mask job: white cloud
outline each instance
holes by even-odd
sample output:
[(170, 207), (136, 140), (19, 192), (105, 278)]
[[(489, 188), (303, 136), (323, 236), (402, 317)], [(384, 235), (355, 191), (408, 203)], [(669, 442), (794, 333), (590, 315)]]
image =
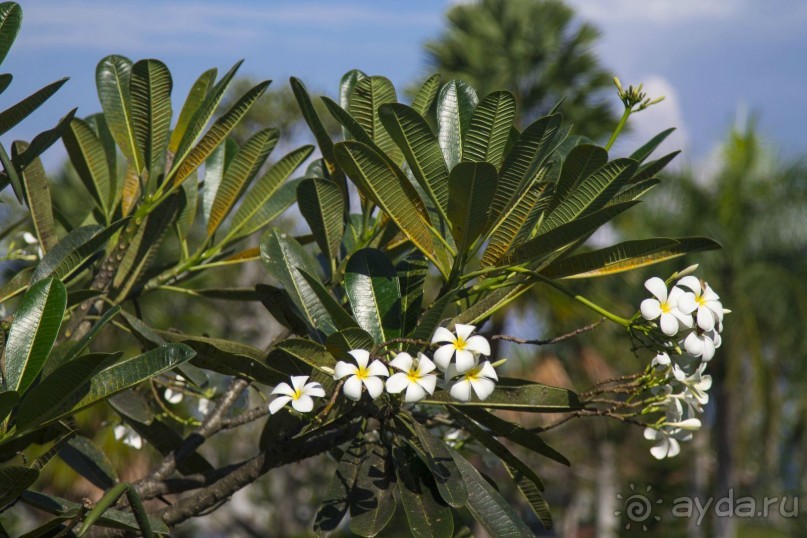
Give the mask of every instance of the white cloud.
[(599, 24), (617, 22), (640, 22), (644, 21), (673, 23), (689, 20), (716, 21), (729, 19), (744, 8), (744, 2), (737, 0), (678, 0), (674, 2), (659, 0), (613, 0), (602, 2), (596, 2), (576, 0), (568, 1), (584, 19)]

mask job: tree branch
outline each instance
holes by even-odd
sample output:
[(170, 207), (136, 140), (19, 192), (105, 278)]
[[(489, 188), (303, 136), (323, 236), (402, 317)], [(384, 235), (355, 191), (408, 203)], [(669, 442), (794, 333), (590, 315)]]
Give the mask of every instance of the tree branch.
[(604, 322), (606, 318), (602, 318), (593, 323), (556, 337), (550, 339), (540, 340), (529, 340), (507, 335), (494, 335), (489, 338), (492, 340), (503, 340), (520, 344), (539, 345), (537, 346), (555, 344), (583, 333), (593, 330), (603, 322)]

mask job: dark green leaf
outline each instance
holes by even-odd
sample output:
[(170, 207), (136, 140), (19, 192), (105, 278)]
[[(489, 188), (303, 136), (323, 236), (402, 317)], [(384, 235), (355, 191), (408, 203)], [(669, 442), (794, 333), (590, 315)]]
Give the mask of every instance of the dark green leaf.
[(169, 69), (160, 60), (149, 59), (136, 62), (131, 70), (131, 113), (135, 141), (144, 160), (145, 169), (149, 172), (149, 181), (155, 184), (164, 167), (164, 151), (168, 143), (170, 125), (172, 116), (171, 95), (173, 83)]
[(358, 328), (349, 328), (330, 335), (326, 342), (326, 347), (332, 356), (341, 359), (352, 361), (354, 360), (348, 354), (349, 351), (359, 349), (370, 350), (375, 344), (371, 335), (362, 329)]
[(528, 236), (535, 222), (539, 220), (549, 198), (546, 193), (551, 189), (551, 184), (546, 182), (536, 182), (522, 192), (500, 216), (499, 220), (489, 234), (488, 244), (481, 259), (481, 267), (493, 266), (511, 249), (517, 246), (520, 235)]
[(401, 447), (395, 446), (393, 450), (393, 455), (398, 482), (398, 488), (410, 531), (413, 536), (428, 538), (448, 538), (453, 536), (454, 526), (451, 510), (440, 497), (435, 481), (428, 469), (415, 455)]
[[(342, 109), (347, 110), (349, 109), (349, 102), (351, 94), (357, 82), (368, 77), (365, 73), (359, 70), (354, 69), (345, 73), (340, 82), (339, 102)], [(343, 127), (343, 140), (349, 140), (351, 136), (350, 132), (345, 128)], [(318, 177), (328, 177), (323, 175)]]
[(460, 472), (449, 448), (444, 442), (433, 435), (426, 428), (413, 420), (412, 425), (422, 452), (417, 454), (422, 458), (434, 477), (438, 489), (443, 500), (451, 506), (457, 508), (464, 506), (468, 498), (469, 492), (462, 480)]
[(426, 116), (440, 89), (440, 74), (434, 74), (426, 80), (418, 91), (412, 103), (412, 107), (416, 112), (422, 116)]
[(652, 153), (671, 133), (675, 131), (675, 128), (669, 128), (654, 136), (652, 139), (630, 155), (630, 158), (635, 160), (642, 164)]
[(287, 408), (283, 408), (274, 414), (270, 415), (266, 422), (262, 431), (259, 443), (259, 447), (261, 451), (267, 451), (273, 449), (276, 443), (286, 441), (296, 435), (303, 427), (306, 423), (306, 418), (299, 413), (292, 412)]
[(306, 323), (296, 311), (292, 301), (289, 295), (285, 290), (271, 286), (262, 284), (258, 284), (255, 289), (260, 301), (264, 305), (275, 320), (294, 334), (306, 334), (308, 330)]
[(25, 151), (13, 158), (14, 166), (18, 172), (23, 170), (40, 155), (62, 137), (68, 128), (77, 109), (72, 109), (68, 114), (61, 118), (55, 127), (37, 134), (30, 143)]
[(314, 524), (314, 531), (318, 537), (326, 536), (336, 530), (348, 510), (352, 494), (359, 472), (360, 467), (365, 457), (366, 451), (366, 446), (362, 437), (356, 437), (342, 456), (335, 472), (329, 483), (324, 499), (318, 509)]
[(96, 69), (96, 82), (99, 99), (111, 132), (117, 144), (130, 164), (138, 174), (143, 170), (143, 156), (137, 143), (132, 116), (130, 86), (132, 63), (129, 59), (119, 55), (110, 55), (101, 60)]
[(14, 2), (3, 2), (0, 6), (0, 64), (4, 61), (6, 56), (15, 40), (20, 28), (22, 21), (22, 9), (18, 3)]
[(515, 117), (516, 109), (515, 97), (509, 91), (497, 91), (489, 94), (483, 98), (475, 108), (463, 143), (462, 156), (462, 161), (483, 162), (489, 162), (498, 170), (502, 162), (505, 149)]
[(355, 318), (359, 325), (372, 336), (377, 345), (398, 337), (401, 333), (401, 300), (399, 280), (395, 268), (383, 252), (368, 248), (360, 250), (352, 255), (347, 264), (345, 276), (345, 289)]
[(304, 119), (314, 135), (328, 169), (330, 175), (335, 174), (337, 170), (333, 152), (334, 144), (322, 123), (312, 103), (309, 95), (303, 83), (295, 77), (290, 77), (290, 84), (295, 98), (299, 105)]
[[(305, 364), (328, 375), (333, 373), (325, 368), (333, 370), (336, 361), (329, 351), (322, 345), (307, 339), (302, 339), (292, 338), (284, 340), (277, 344), (276, 349), (282, 351), (295, 359), (301, 363)], [(270, 354), (270, 366), (272, 357)]]
[(339, 330), (343, 330), (351, 327), (358, 328), (359, 326), (356, 321), (350, 315), (328, 291), (318, 279), (303, 270), (297, 269), (309, 285), (322, 305), (331, 317), (334, 323)]
[(355, 485), (350, 496), (350, 531), (363, 537), (373, 537), (379, 534), (386, 526), (392, 518), (395, 511), (395, 502), (393, 494), (394, 471), (391, 464), (391, 459), (385, 446), (379, 443), (367, 443), (365, 456), (361, 463)]
[(83, 184), (103, 214), (109, 216), (115, 198), (113, 170), (109, 168), (110, 164), (103, 143), (88, 124), (75, 117), (71, 122), (62, 139), (71, 162)]
[(35, 482), (40, 473), (36, 469), (22, 466), (13, 465), (0, 468), (0, 509), (13, 502), (29, 487)]
[(7, 132), (27, 117), (38, 108), (58, 90), (69, 78), (63, 78), (46, 86), (0, 113), (0, 135)]
[(110, 406), (119, 414), (129, 420), (142, 423), (147, 425), (152, 423), (155, 417), (154, 413), (152, 412), (147, 400), (139, 393), (134, 390), (128, 390), (117, 394), (107, 400)]
[(2, 423), (16, 406), (19, 400), (19, 393), (15, 391), (10, 390), (6, 391), (0, 392), (0, 423)]
[(428, 263), (422, 254), (416, 252), (411, 254), (397, 264), (396, 269), (400, 285), (402, 319), (401, 324), (401, 336), (408, 336), (416, 327), (422, 305), (425, 281), (428, 271)]
[(676, 151), (643, 165), (638, 170), (635, 175), (631, 178), (630, 182), (635, 184), (654, 177), (660, 172), (680, 153), (680, 151)]
[(298, 203), (299, 209), (309, 226), (320, 249), (327, 259), (334, 260), (339, 256), (339, 251), (345, 229), (344, 220), (344, 204), (342, 192), (334, 182), (325, 179), (307, 178), (300, 182), (297, 189)]
[[(43, 166), (41, 160), (37, 158), (28, 165), (22, 173), (22, 178), (24, 187), (25, 199), (30, 211), (36, 234), (43, 252), (46, 253), (58, 243), (55, 226), (49, 182)], [(14, 142), (13, 153), (18, 154), (24, 151), (28, 145), (23, 142)]]
[(493, 394), (483, 401), (460, 402), (452, 398), (447, 391), (436, 391), (435, 394), (423, 400), (423, 403), (438, 404), (448, 404), (462, 407), (476, 407), (496, 409), (504, 409), (528, 412), (567, 412), (580, 408), (580, 403), (576, 394), (569, 390), (521, 380), (501, 378), (497, 384)]
[(358, 80), (351, 92), (347, 111), (359, 124), (378, 148), (382, 151), (395, 163), (401, 163), (401, 155), (398, 148), (391, 139), (388, 132), (383, 128), (379, 115), (379, 108), (382, 104), (398, 102), (394, 86), (387, 78), (379, 76), (371, 76)]
[(218, 188), (224, 175), (226, 169), (238, 150), (238, 144), (234, 139), (228, 138), (222, 144), (215, 148), (209, 157), (205, 160), (204, 187), (202, 195), (203, 214), (206, 222), (210, 221), (211, 210), (217, 194)]
[(608, 152), (604, 149), (593, 145), (583, 144), (573, 148), (565, 159), (561, 171), (555, 193), (555, 201), (553, 208), (566, 198), (568, 194), (574, 190), (580, 183), (605, 164), (608, 162)]
[(74, 470), (97, 487), (103, 490), (110, 488), (117, 482), (117, 475), (114, 468), (104, 452), (97, 447), (90, 439), (82, 436), (76, 436), (69, 440), (59, 453), (60, 458)]
[(215, 81), (217, 70), (214, 68), (206, 71), (197, 79), (191, 87), (182, 107), (175, 126), (171, 134), (168, 146), (169, 153), (176, 154), (180, 144), (193, 118), (203, 103)]
[(462, 80), (452, 80), (445, 84), (440, 91), (437, 98), (437, 123), (439, 144), (442, 150), (445, 162), (449, 171), (462, 160), (463, 150), (463, 142), (467, 133), (474, 110), (478, 102), (478, 98), (474, 89)]
[(461, 162), (451, 170), (448, 181), (449, 185), (448, 215), (453, 235), (457, 245), (459, 254), (463, 255), (482, 233), (487, 226), (492, 199), (496, 191), (497, 173), (493, 165), (486, 162)]

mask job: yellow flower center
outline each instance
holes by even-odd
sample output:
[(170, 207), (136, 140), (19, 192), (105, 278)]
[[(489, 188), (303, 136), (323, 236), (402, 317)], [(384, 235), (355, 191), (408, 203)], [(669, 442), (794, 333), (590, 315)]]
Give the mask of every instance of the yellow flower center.
[(701, 306), (706, 306), (706, 301), (703, 295), (696, 297), (696, 302)]
[(479, 374), (481, 371), (481, 367), (477, 366), (477, 367), (473, 368), (464, 374), (464, 379), (468, 381), (473, 381), (477, 380), (481, 377)]
[(358, 369), (355, 375), (361, 380), (363, 380), (369, 377), (370, 377), (368, 373), (368, 369), (362, 366), (358, 366)]
[(302, 390), (300, 389), (294, 389), (294, 394), (291, 396), (293, 400), (298, 400), (302, 395)]
[(420, 378), (416, 369), (413, 366), (407, 373), (407, 377), (410, 382), (415, 382), (419, 380)]
[(665, 302), (660, 302), (660, 307), (662, 312), (664, 313), (668, 313), (672, 310), (668, 302), (664, 301)]
[(455, 341), (454, 345), (457, 350), (462, 350), (464, 349), (466, 345), (466, 340), (461, 337), (457, 337), (456, 341)]

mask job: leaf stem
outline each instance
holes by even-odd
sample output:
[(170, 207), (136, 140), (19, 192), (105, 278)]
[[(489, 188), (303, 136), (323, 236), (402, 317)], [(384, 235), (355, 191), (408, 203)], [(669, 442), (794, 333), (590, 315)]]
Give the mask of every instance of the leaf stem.
[(626, 124), (628, 119), (632, 113), (632, 109), (626, 106), (625, 109), (620, 120), (605, 147), (606, 152), (610, 149), (620, 135)]

